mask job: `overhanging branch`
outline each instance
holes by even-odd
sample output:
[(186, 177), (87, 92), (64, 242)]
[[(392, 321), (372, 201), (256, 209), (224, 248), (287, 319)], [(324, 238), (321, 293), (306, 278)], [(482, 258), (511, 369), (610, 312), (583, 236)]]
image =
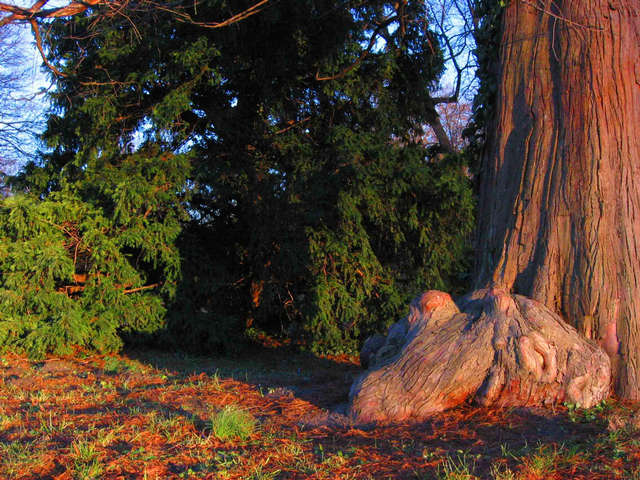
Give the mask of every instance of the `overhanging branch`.
[[(126, 8), (131, 0), (75, 0), (63, 6), (50, 8), (45, 8), (49, 0), (38, 0), (29, 7), (20, 7), (0, 0), (0, 15), (6, 15), (0, 19), (0, 28), (10, 24), (28, 23), (31, 27), (38, 50), (46, 66), (57, 76), (65, 76), (56, 67), (49, 62), (44, 51), (40, 29), (40, 22), (47, 19), (70, 17), (86, 12), (89, 8), (100, 7), (108, 7), (111, 16), (122, 15), (128, 18), (126, 14)], [(220, 22), (200, 22), (193, 19), (191, 15), (178, 9), (173, 9), (163, 3), (147, 2), (149, 8), (168, 12), (174, 15), (178, 21), (186, 22), (204, 28), (222, 28), (244, 20), (260, 12), (266, 8), (271, 0), (261, 0), (248, 8)], [(198, 5), (196, 0), (194, 6)]]

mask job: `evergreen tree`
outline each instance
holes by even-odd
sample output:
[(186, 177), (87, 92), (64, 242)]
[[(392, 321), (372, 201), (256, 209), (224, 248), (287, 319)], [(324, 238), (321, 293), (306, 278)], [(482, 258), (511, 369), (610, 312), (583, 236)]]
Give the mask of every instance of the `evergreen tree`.
[[(135, 292), (159, 306), (152, 317), (160, 319), (162, 302), (171, 301), (167, 339), (178, 338), (182, 346), (213, 348), (225, 345), (248, 325), (285, 332), (308, 339), (317, 351), (351, 351), (363, 336), (396, 319), (409, 297), (424, 288), (454, 289), (464, 268), (464, 251), (472, 220), (472, 197), (458, 158), (432, 163), (417, 139), (434, 112), (427, 90), (443, 69), (436, 38), (429, 32), (422, 2), (283, 0), (227, 29), (205, 28), (228, 16), (226, 2), (212, 0), (177, 7), (184, 22), (177, 22), (175, 11), (138, 10), (94, 24), (90, 15), (54, 24), (49, 41), (50, 60), (65, 76), (59, 80), (46, 136), (54, 152), (26, 170), (19, 183), (50, 203), (69, 197), (110, 225), (105, 234), (136, 281), (123, 275), (111, 281), (121, 298), (132, 299), (131, 286), (162, 284), (164, 288)], [(110, 269), (93, 259), (86, 267), (97, 285)], [(190, 214), (178, 240), (180, 210)], [(153, 320), (153, 327), (136, 324), (132, 330), (152, 331), (162, 324)], [(250, 2), (235, 1), (232, 11), (245, 9)], [(75, 272), (69, 265), (64, 271), (67, 279)], [(179, 293), (171, 300), (172, 285)]]
[(68, 353), (73, 346), (88, 347), (105, 353), (121, 349), (123, 335), (136, 332), (152, 333), (164, 325), (165, 308), (163, 297), (173, 294), (179, 274), (179, 254), (175, 244), (180, 228), (182, 208), (173, 189), (183, 183), (187, 165), (184, 157), (143, 150), (124, 159), (117, 165), (85, 165), (75, 182), (69, 185), (63, 176), (55, 190), (40, 198), (33, 194), (7, 197), (0, 206), (0, 306), (0, 344), (2, 348), (27, 353), (33, 357), (41, 357), (48, 352)]

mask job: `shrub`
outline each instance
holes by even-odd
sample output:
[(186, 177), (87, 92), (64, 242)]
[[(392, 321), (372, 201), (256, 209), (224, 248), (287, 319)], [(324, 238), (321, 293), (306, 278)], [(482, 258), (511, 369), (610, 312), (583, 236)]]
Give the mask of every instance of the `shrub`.
[(67, 354), (75, 345), (103, 352), (116, 352), (122, 347), (124, 336), (136, 333), (151, 333), (164, 326), (165, 300), (173, 295), (179, 275), (179, 255), (174, 243), (179, 233), (181, 209), (172, 186), (181, 184), (181, 159), (170, 155), (156, 156), (152, 152), (143, 152), (120, 160), (118, 165), (85, 168), (82, 178), (72, 185), (63, 185), (60, 190), (42, 195), (20, 194), (3, 199), (0, 204), (0, 351), (13, 350), (38, 358), (48, 353)]

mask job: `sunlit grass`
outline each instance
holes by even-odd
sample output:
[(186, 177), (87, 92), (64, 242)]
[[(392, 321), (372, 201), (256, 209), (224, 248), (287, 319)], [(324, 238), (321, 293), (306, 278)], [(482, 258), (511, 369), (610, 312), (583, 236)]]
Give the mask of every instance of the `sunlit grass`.
[(549, 478), (555, 470), (560, 454), (560, 450), (554, 446), (540, 445), (533, 454), (523, 458), (523, 463), (527, 472), (534, 478)]
[(516, 480), (516, 476), (512, 470), (506, 465), (501, 463), (495, 463), (491, 465), (490, 470), (491, 479), (496, 480)]
[(213, 415), (210, 421), (211, 431), (214, 437), (222, 441), (233, 439), (245, 440), (254, 432), (256, 425), (256, 421), (254, 417), (245, 410), (235, 405), (229, 405)]
[(11, 477), (23, 472), (26, 467), (38, 462), (38, 459), (42, 452), (36, 449), (34, 442), (25, 442), (17, 440), (6, 444), (0, 442), (0, 463)]
[(475, 480), (479, 478), (474, 475), (475, 464), (476, 462), (476, 458), (464, 452), (455, 456), (456, 457), (447, 456), (437, 470), (437, 476), (438, 480)]

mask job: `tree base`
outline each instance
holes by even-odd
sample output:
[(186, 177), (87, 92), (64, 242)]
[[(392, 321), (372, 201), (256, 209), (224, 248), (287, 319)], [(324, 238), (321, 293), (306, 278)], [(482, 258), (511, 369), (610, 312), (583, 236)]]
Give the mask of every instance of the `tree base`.
[(389, 422), (424, 419), (436, 413), (469, 401), (480, 405), (509, 407), (551, 405), (564, 402), (590, 407), (604, 400), (609, 395), (611, 370), (609, 357), (599, 346), (583, 337), (556, 314), (540, 303), (518, 295), (512, 295), (499, 288), (472, 292), (455, 303), (447, 293), (429, 290), (411, 303), (409, 316), (391, 326), (386, 338), (379, 336), (368, 339), (361, 354), (362, 365), (369, 369), (355, 381), (350, 392), (351, 413), (359, 422)]

